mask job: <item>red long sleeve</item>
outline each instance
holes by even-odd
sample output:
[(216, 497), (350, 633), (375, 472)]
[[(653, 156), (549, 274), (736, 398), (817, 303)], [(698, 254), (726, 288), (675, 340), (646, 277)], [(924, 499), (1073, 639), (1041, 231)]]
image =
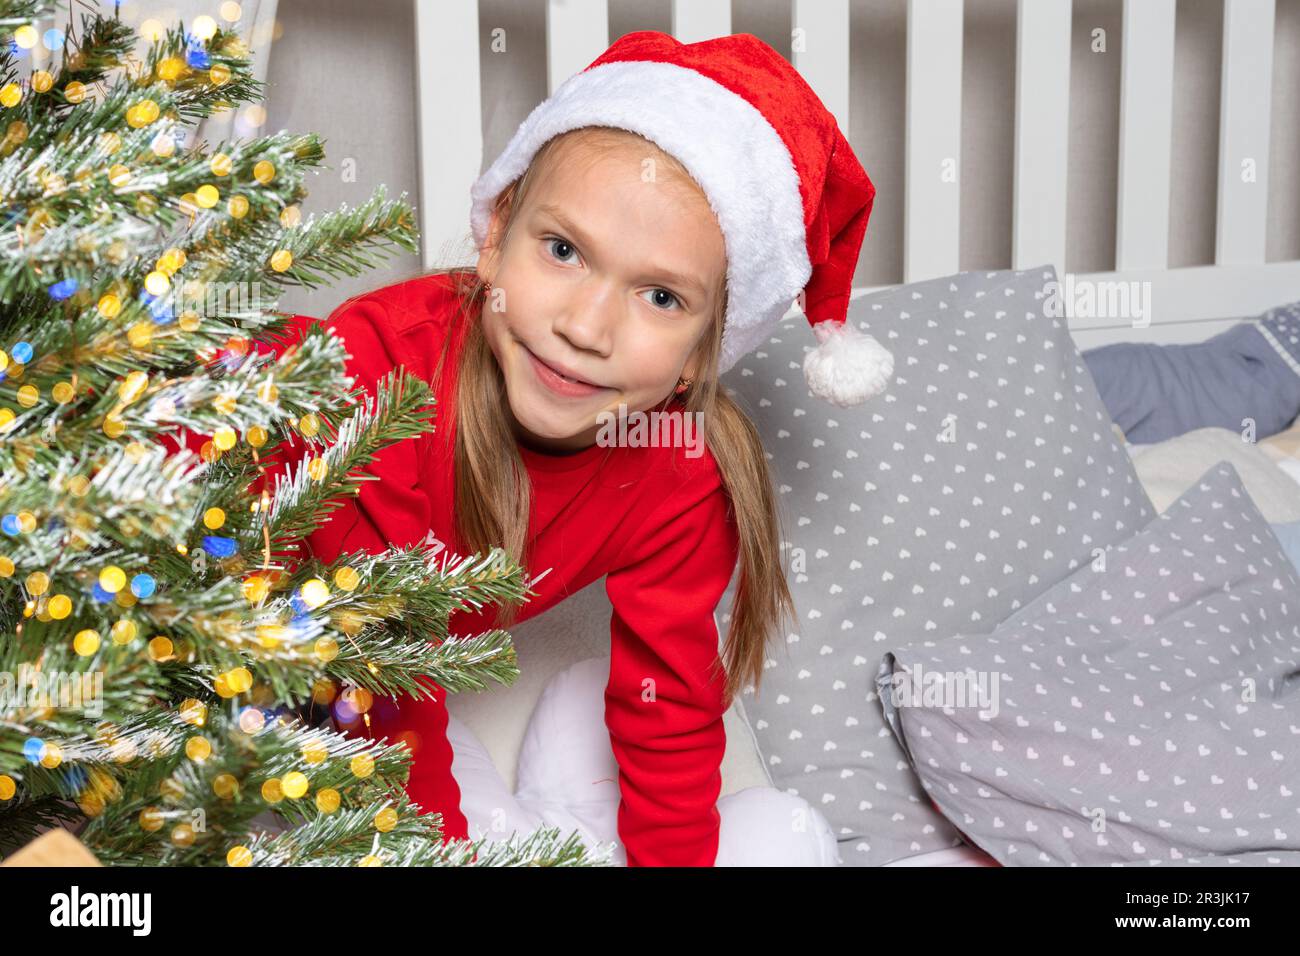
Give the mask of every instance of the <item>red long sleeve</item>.
[[(378, 477), (364, 484), (356, 498), (346, 499), (306, 541), (311, 554), (327, 563), (343, 552), (361, 550), (374, 554), (393, 546), (406, 546), (424, 537), (430, 525), (430, 499), (417, 485), (423, 450), (422, 437), (396, 443), (379, 452), (366, 471)], [(460, 808), (460, 791), (451, 771), (453, 752), (447, 737), (448, 716), (445, 690), (429, 677), (420, 682), (434, 694), (417, 700), (404, 693), (394, 700), (377, 697), (370, 713), (370, 736), (393, 743), (404, 739), (414, 755), (405, 792), (426, 813), (441, 813), (443, 840), (468, 838), (468, 823)], [(342, 305), (323, 325), (342, 338), (350, 356), (345, 371), (371, 396), (377, 384), (396, 365), (407, 365), (417, 373), (420, 367), (408, 356), (381, 303), (373, 298), (362, 298)], [(298, 339), (304, 327), (316, 320), (299, 315), (271, 349), (277, 354)], [(303, 455), (300, 448), (280, 466)], [(363, 726), (350, 732), (364, 735)]]
[(721, 667), (711, 676), (719, 639), (713, 613), (737, 565), (738, 537), (725, 492), (715, 472), (706, 480), (693, 480), (661, 504), (633, 534), (621, 563), (606, 576), (606, 590), (614, 609), (611, 621), (611, 671), (605, 695), (607, 728), (619, 767), (620, 802), (617, 825), (629, 866), (713, 866), (717, 850), (721, 820), (716, 805), (721, 787), (720, 765), (725, 751), (723, 690), (726, 676)]
[[(314, 555), (327, 562), (342, 552), (363, 549), (374, 554), (393, 546), (408, 546), (423, 538), (431, 525), (429, 497), (417, 485), (425, 436), (393, 444), (378, 453), (367, 471), (379, 479), (363, 485), (357, 497), (346, 501), (308, 540)], [(420, 682), (434, 694), (417, 700), (405, 693), (395, 699), (377, 698), (370, 714), (370, 734), (376, 739), (405, 740), (414, 756), (406, 792), (427, 813), (441, 813), (443, 839), (468, 838), (468, 823), (460, 808), (460, 791), (451, 771), (453, 751), (447, 737), (446, 691), (429, 677)], [(420, 368), (407, 353), (381, 302), (363, 298), (338, 309), (325, 324), (343, 339), (350, 355), (346, 371), (372, 396), (376, 385), (394, 366), (405, 365), (416, 374)]]

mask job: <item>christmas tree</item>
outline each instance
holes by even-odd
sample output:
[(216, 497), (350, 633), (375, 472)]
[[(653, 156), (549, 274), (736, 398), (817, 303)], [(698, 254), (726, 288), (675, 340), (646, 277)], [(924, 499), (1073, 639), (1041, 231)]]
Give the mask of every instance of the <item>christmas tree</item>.
[[(398, 369), (367, 396), (345, 376), (345, 344), (315, 324), (278, 355), (265, 347), (292, 317), (275, 309), (282, 290), (370, 269), (389, 249), (416, 247), (412, 209), (380, 188), (363, 205), (302, 219), (305, 177), (325, 159), (317, 136), (287, 134), (181, 147), (193, 123), (261, 96), (244, 39), (206, 19), (165, 32), (137, 58), (135, 32), (117, 18), (91, 13), (61, 32), (48, 70), (32, 63), (37, 18), (54, 12), (47, 2), (0, 0), (0, 203), (5, 231), (0, 254), (0, 853), (10, 852), (52, 826), (71, 828), (103, 863), (181, 865), (570, 865), (597, 862), (577, 838), (549, 830), (492, 843), (442, 840), (438, 813), (422, 813), (402, 789), (411, 761), (406, 746), (309, 725), (299, 714), (312, 701), (364, 714), (373, 695), (426, 694), (425, 677), (451, 692), (514, 679), (518, 672), (509, 634), (448, 635), (450, 613), (527, 595), (524, 571), (504, 550), (455, 559), (416, 547), (316, 561), (301, 541), (359, 488), (377, 451), (431, 429), (437, 415), (426, 383)], [(186, 437), (205, 438), (197, 454)]]

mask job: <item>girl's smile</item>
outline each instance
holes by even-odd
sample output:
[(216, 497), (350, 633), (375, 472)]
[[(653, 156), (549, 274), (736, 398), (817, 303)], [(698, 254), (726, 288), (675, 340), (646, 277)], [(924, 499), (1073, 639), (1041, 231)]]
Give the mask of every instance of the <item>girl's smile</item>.
[(542, 360), (526, 346), (522, 346), (528, 354), (539, 381), (558, 395), (573, 398), (586, 398), (606, 390), (604, 386), (596, 385), (573, 376), (564, 374), (561, 370)]

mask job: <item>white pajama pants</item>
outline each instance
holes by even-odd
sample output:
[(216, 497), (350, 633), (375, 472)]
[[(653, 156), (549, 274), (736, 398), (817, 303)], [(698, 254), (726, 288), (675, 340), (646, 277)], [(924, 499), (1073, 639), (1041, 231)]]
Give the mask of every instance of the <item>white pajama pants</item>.
[[(618, 769), (604, 722), (604, 696), (609, 664), (607, 657), (583, 661), (556, 675), (547, 685), (530, 720), (520, 756), (515, 793), (511, 793), (482, 744), (462, 721), (449, 714), (448, 736), (454, 753), (452, 771), (461, 791), (461, 808), (468, 821), (470, 839), (508, 840), (512, 833), (522, 836), (543, 827), (557, 827), (563, 837), (575, 831), (586, 846), (614, 844), (613, 861), (626, 866), (626, 854), (617, 833)], [(824, 815), (802, 798), (764, 785), (721, 796), (716, 804), (722, 821), (715, 866), (836, 866), (839, 862), (836, 840)]]

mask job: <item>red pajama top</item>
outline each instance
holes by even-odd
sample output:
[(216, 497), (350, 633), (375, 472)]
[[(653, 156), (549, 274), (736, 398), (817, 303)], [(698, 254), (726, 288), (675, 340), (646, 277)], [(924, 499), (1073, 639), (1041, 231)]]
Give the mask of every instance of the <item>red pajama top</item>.
[[(570, 455), (544, 454), (520, 445), (533, 491), (528, 537), (531, 542), (530, 585), (537, 595), (521, 606), (521, 623), (604, 576), (611, 606), (611, 666), (605, 693), (605, 719), (619, 770), (618, 832), (630, 866), (713, 866), (719, 838), (720, 764), (725, 750), (723, 674), (710, 678), (720, 642), (713, 613), (734, 572), (738, 556), (738, 534), (717, 466), (707, 448), (693, 459), (684, 447), (591, 447)], [(455, 333), (437, 395), (435, 432), (402, 441), (380, 452), (369, 470), (381, 480), (369, 482), (307, 540), (311, 552), (326, 562), (345, 550), (379, 551), (424, 540), (430, 532), (456, 554), (465, 555), (454, 531), (454, 384), (464, 319), (456, 312), (450, 277), (436, 274), (394, 284), (345, 302), (326, 321), (351, 353), (347, 371), (368, 391), (398, 364), (431, 382), (445, 335)], [(452, 775), (444, 691), (426, 678), (437, 699), (381, 701), (371, 713), (373, 736), (407, 740), (414, 753), (407, 793), (428, 812), (441, 812), (445, 837), (468, 837), (468, 824), (459, 808), (460, 791)], [(498, 608), (489, 605), (476, 613), (461, 611), (450, 616), (449, 633), (462, 637), (493, 628)], [(296, 328), (318, 320), (299, 316)]]

